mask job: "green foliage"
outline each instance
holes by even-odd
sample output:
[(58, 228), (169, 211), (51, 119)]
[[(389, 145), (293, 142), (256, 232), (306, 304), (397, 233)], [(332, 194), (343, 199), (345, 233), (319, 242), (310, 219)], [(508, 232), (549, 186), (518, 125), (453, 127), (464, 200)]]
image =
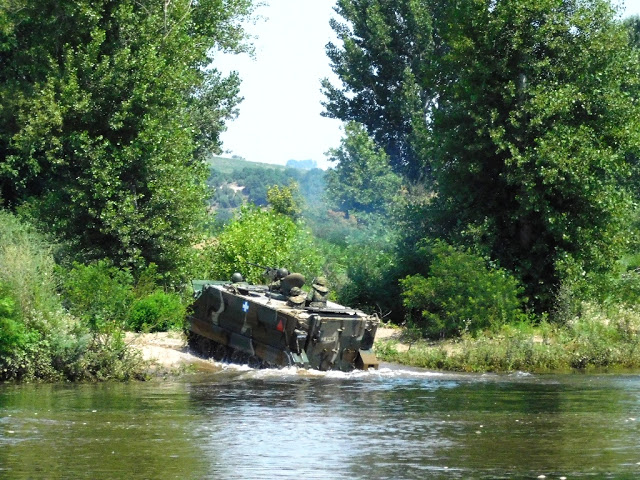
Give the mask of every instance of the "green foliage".
[(215, 188), (213, 196), (210, 200), (210, 202), (220, 208), (227, 209), (240, 207), (243, 203), (243, 196), (226, 185), (222, 185), (222, 186)]
[(500, 372), (517, 371), (542, 372), (595, 369), (636, 368), (640, 367), (640, 315), (637, 309), (625, 309), (607, 312), (592, 304), (584, 304), (581, 309), (583, 313), (563, 326), (542, 321), (536, 326), (526, 323), (503, 326), (499, 329), (477, 337), (466, 334), (454, 343), (448, 341), (432, 344), (423, 341), (415, 344), (407, 351), (402, 351), (396, 342), (380, 341), (376, 343), (376, 352), (381, 360), (392, 361), (419, 367), (473, 372), (496, 371)]
[(186, 309), (178, 295), (167, 293), (161, 290), (157, 290), (149, 295), (134, 301), (129, 312), (127, 325), (129, 329), (138, 332), (152, 332), (172, 330), (178, 330), (182, 328), (186, 314)]
[(634, 15), (624, 19), (623, 24), (627, 30), (630, 45), (636, 49), (640, 48), (640, 16)]
[(355, 121), (361, 123), (385, 151), (394, 170), (412, 180), (429, 177), (429, 156), (426, 151), (425, 134), (429, 109), (434, 102), (435, 96), (430, 84), (433, 73), (433, 58), (437, 38), (433, 33), (431, 13), (436, 2), (401, 0), (390, 2), (383, 0), (337, 0), (336, 11), (347, 23), (331, 20), (331, 25), (342, 43), (342, 49), (330, 42), (327, 46), (327, 54), (331, 61), (333, 70), (342, 82), (342, 88), (334, 87), (327, 78), (323, 80), (323, 87), (327, 100), (325, 104), (327, 116), (345, 121)]
[(428, 336), (453, 336), (468, 332), (473, 334), (486, 329), (495, 329), (505, 324), (518, 322), (526, 318), (523, 312), (522, 290), (515, 279), (502, 269), (488, 268), (484, 260), (468, 251), (457, 249), (440, 241), (436, 241), (422, 248), (420, 254), (430, 265), (428, 279), (419, 274), (409, 276), (400, 280), (404, 305), (410, 313), (417, 314), (414, 320), (425, 332)]
[(368, 135), (362, 125), (350, 121), (345, 128), (345, 136), (339, 149), (332, 149), (328, 152), (329, 160), (337, 163), (336, 167), (327, 171), (326, 176), (326, 193), (329, 203), (348, 214), (361, 212), (366, 213), (385, 212), (399, 194), (401, 179), (392, 170), (389, 164), (388, 156), (376, 146), (374, 142)]
[(392, 4), (379, 0), (340, 0), (337, 10), (347, 24), (333, 23), (343, 45), (341, 50), (331, 44), (327, 52), (344, 87), (340, 90), (325, 83), (328, 115), (362, 122), (389, 156), (392, 165), (412, 179), (433, 176), (431, 201), (418, 225), (423, 228), (422, 237), (443, 238), (453, 244), (470, 246), (493, 259), (520, 278), (532, 304), (539, 313), (551, 309), (556, 287), (565, 280), (574, 281), (587, 274), (606, 274), (624, 250), (632, 205), (628, 175), (640, 148), (638, 55), (629, 46), (629, 35), (607, 0), (522, 0), (507, 2), (417, 2), (406, 0)]
[(32, 380), (36, 379), (63, 380), (127, 379), (141, 377), (143, 366), (138, 355), (128, 349), (122, 339), (122, 331), (117, 329), (107, 332), (91, 329), (87, 323), (67, 314), (61, 304), (57, 289), (58, 283), (52, 253), (52, 246), (33, 228), (13, 215), (0, 210), (0, 380)]
[(400, 291), (398, 283), (399, 271), (399, 261), (395, 247), (397, 234), (393, 228), (387, 224), (385, 218), (370, 217), (371, 222), (366, 225), (353, 226), (345, 239), (343, 262), (345, 266), (347, 279), (338, 291), (338, 300), (344, 304), (359, 307), (368, 312), (375, 312), (384, 315), (391, 315), (392, 320), (402, 321), (402, 306), (400, 302)]
[(63, 292), (66, 305), (70, 313), (83, 320), (88, 327), (93, 331), (102, 333), (122, 329), (126, 323), (133, 298), (133, 278), (129, 271), (113, 266), (108, 260), (101, 260), (94, 264), (88, 265), (74, 264), (73, 268), (66, 274), (63, 284)]
[(60, 308), (59, 300), (56, 294), (57, 284), (54, 273), (53, 247), (33, 227), (6, 211), (0, 209), (0, 280), (7, 288), (15, 300), (16, 306), (22, 318), (27, 324), (44, 328), (47, 325), (56, 323)]
[(124, 340), (124, 331), (118, 331), (108, 335), (84, 335), (76, 337), (73, 343), (67, 344), (65, 351), (57, 347), (57, 354), (53, 357), (52, 362), (62, 378), (74, 381), (96, 381), (115, 380), (124, 381), (136, 379), (141, 380), (145, 378), (144, 365), (140, 353), (128, 347)]
[(16, 300), (11, 293), (6, 285), (0, 282), (0, 358), (6, 358), (13, 355), (17, 351), (21, 349), (27, 342), (25, 327), (16, 304)]
[(538, 311), (549, 309), (555, 288), (563, 279), (576, 279), (588, 272), (607, 272), (623, 250), (631, 198), (621, 182), (628, 172), (625, 154), (640, 147), (637, 104), (632, 99), (638, 91), (637, 61), (630, 51), (626, 35), (608, 1), (568, 2), (521, 0), (517, 2), (498, 2), (493, 10), (474, 4), (450, 13), (446, 42), (452, 47), (442, 59), (441, 69), (452, 81), (440, 88), (442, 106), (434, 114), (435, 175), (439, 188), (436, 202), (437, 220), (449, 237), (468, 244), (480, 243), (492, 257), (521, 277)]
[(311, 235), (302, 224), (297, 224), (287, 216), (271, 211), (260, 210), (256, 207), (248, 206), (242, 208), (238, 214), (224, 229), (211, 246), (204, 248), (201, 263), (202, 269), (199, 273), (201, 278), (228, 280), (234, 272), (241, 272), (246, 279), (253, 283), (264, 283), (264, 269), (250, 265), (247, 262), (270, 267), (285, 267), (292, 271), (301, 273), (308, 278), (316, 277), (322, 270), (323, 260), (315, 246)]
[(220, 149), (219, 135), (226, 119), (236, 116), (239, 80), (235, 74), (224, 77), (214, 68), (207, 68), (216, 50), (235, 52), (245, 50), (240, 22), (252, 11), (251, 0), (215, 0), (158, 2), (149, 0), (22, 0), (17, 7), (0, 6), (0, 97), (0, 197), (11, 208), (27, 203), (30, 214), (66, 243), (68, 255), (83, 262), (109, 257), (116, 265), (138, 268), (152, 261), (175, 277), (184, 276), (191, 260), (190, 247), (198, 241), (204, 210), (206, 168), (201, 158), (205, 151)]
[(292, 183), (287, 187), (281, 187), (274, 185), (267, 190), (267, 200), (273, 211), (280, 214), (291, 218), (295, 221), (300, 215), (302, 210), (300, 205), (302, 200), (299, 194), (298, 184)]

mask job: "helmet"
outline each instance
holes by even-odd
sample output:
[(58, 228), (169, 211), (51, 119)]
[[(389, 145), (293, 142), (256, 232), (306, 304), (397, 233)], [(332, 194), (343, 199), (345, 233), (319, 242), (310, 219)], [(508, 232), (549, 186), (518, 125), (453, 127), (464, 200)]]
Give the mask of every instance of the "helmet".
[(290, 296), (297, 296), (302, 294), (302, 292), (300, 288), (298, 287), (292, 287), (290, 291)]
[(279, 268), (277, 271), (277, 278), (281, 279), (289, 275), (289, 271), (285, 268)]
[(239, 272), (235, 272), (231, 277), (231, 281), (232, 283), (236, 283), (243, 282), (243, 278), (241, 274)]
[(322, 293), (327, 293), (329, 290), (327, 286), (327, 281), (325, 277), (324, 276), (320, 276), (316, 278), (315, 278), (312, 284), (312, 287), (316, 290)]

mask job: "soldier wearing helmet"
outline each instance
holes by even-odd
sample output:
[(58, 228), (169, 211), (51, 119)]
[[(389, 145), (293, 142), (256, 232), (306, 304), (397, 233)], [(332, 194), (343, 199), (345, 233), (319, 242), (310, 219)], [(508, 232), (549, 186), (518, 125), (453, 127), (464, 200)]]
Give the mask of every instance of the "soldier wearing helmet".
[(307, 297), (308, 306), (315, 308), (322, 308), (326, 307), (329, 293), (329, 290), (327, 286), (327, 279), (323, 276), (318, 276), (312, 283), (312, 288)]
[(306, 296), (303, 292), (299, 287), (292, 287), (290, 291), (289, 296), (287, 301), (287, 305), (294, 308), (302, 308), (305, 306)]
[(244, 280), (242, 274), (238, 272), (236, 272), (232, 274), (231, 278), (231, 282), (234, 283), (239, 283), (244, 282)]
[(281, 283), (282, 279), (289, 275), (289, 271), (285, 268), (278, 268), (275, 272), (275, 279), (274, 276), (272, 281), (269, 286), (270, 291), (277, 292), (281, 291)]

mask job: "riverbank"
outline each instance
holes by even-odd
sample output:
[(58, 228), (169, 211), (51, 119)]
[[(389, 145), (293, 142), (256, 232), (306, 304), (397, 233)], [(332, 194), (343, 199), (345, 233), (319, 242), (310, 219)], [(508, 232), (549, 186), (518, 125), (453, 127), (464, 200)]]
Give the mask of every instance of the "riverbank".
[(558, 325), (542, 322), (536, 325), (506, 325), (496, 331), (487, 331), (475, 337), (466, 333), (455, 339), (432, 341), (417, 338), (408, 330), (399, 330), (394, 333), (377, 337), (376, 352), (379, 360), (428, 369), (464, 372), (506, 372), (521, 371), (535, 373), (578, 371), (616, 371), (640, 369), (640, 334), (636, 324), (637, 315), (629, 316), (599, 316), (589, 313), (565, 325)]
[(139, 333), (127, 332), (125, 342), (132, 348), (141, 354), (142, 360), (148, 364), (148, 370), (151, 375), (174, 374), (180, 373), (190, 369), (205, 371), (213, 368), (212, 362), (198, 356), (190, 350), (183, 332), (171, 331), (169, 332), (145, 333)]
[[(417, 338), (411, 331), (397, 327), (381, 326), (377, 332), (375, 345), (376, 355), (382, 361), (435, 370), (467, 372), (502, 372), (523, 371), (536, 373), (578, 370), (616, 370), (640, 368), (640, 336), (635, 328), (591, 317), (590, 321), (582, 320), (568, 325), (560, 326), (544, 323), (534, 326), (527, 325), (505, 326), (497, 332), (487, 332), (477, 337), (466, 335), (456, 339), (433, 341)], [(189, 350), (183, 334), (179, 332), (165, 332), (150, 334), (127, 334), (127, 343), (140, 352), (143, 359), (148, 362), (150, 374), (174, 374), (189, 370), (204, 371), (218, 368), (214, 362), (201, 358)]]
[[(190, 350), (186, 342), (185, 336), (180, 332), (171, 332), (145, 333), (127, 333), (126, 342), (129, 346), (139, 352), (142, 358), (149, 366), (149, 373), (153, 375), (175, 374), (190, 370), (203, 371), (211, 370), (216, 368), (213, 362), (199, 356)], [(376, 337), (381, 342), (392, 342), (398, 351), (405, 351), (410, 347), (400, 338), (403, 330), (395, 328), (379, 328)]]

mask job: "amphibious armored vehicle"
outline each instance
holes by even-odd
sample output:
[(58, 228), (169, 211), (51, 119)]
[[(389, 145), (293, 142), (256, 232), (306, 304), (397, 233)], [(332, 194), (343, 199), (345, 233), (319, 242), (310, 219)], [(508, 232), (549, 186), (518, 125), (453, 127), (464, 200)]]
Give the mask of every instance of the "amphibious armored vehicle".
[[(193, 282), (195, 300), (187, 324), (187, 335), (190, 347), (204, 356), (235, 363), (246, 363), (254, 367), (281, 367), (294, 366), (313, 369), (350, 371), (356, 369), (378, 368), (378, 363), (372, 348), (379, 321), (377, 315), (367, 315), (361, 311), (330, 302), (320, 306), (294, 306), (289, 296), (268, 286), (205, 280)], [(292, 275), (282, 280), (284, 285), (290, 277), (297, 286), (300, 276)]]

